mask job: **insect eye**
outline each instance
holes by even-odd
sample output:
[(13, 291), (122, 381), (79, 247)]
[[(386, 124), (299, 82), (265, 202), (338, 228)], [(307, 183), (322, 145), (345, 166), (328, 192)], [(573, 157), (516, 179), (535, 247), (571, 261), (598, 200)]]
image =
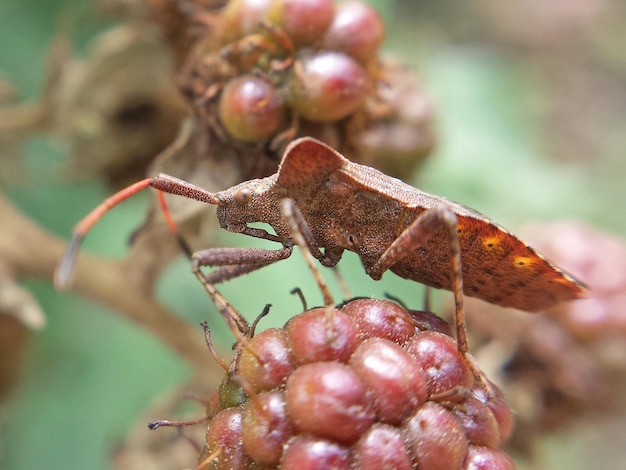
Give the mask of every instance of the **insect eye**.
[(245, 188), (237, 191), (234, 196), (235, 200), (239, 205), (244, 206), (248, 204), (252, 198), (252, 194), (250, 190)]

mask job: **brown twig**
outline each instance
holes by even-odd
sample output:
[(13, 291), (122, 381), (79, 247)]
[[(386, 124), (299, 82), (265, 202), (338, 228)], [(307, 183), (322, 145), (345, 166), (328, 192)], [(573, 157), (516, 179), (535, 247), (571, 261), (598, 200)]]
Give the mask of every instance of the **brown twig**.
[[(82, 253), (77, 263), (75, 278), (70, 291), (98, 302), (117, 311), (126, 318), (140, 325), (153, 334), (172, 350), (193, 366), (196, 379), (217, 383), (223, 372), (211, 358), (206, 348), (200, 328), (194, 328), (148, 295), (140, 288), (134, 289), (132, 279), (124, 261), (114, 261), (100, 258)], [(37, 278), (51, 281), (56, 267), (66, 247), (66, 242), (48, 233), (23, 214), (5, 197), (0, 194), (0, 214), (2, 214), (2, 227), (0, 231), (0, 258), (15, 278)]]

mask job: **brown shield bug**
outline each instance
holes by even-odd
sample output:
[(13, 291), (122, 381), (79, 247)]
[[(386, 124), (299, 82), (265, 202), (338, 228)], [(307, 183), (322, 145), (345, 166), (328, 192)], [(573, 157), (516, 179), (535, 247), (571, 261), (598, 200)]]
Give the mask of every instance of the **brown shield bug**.
[[(226, 230), (280, 243), (283, 247), (275, 250), (248, 248), (212, 248), (192, 254), (193, 269), (225, 317), (242, 331), (248, 328), (243, 318), (233, 318), (225, 302), (213, 285), (289, 257), (295, 244), (303, 245), (324, 266), (335, 266), (346, 249), (358, 254), (368, 275), (378, 280), (388, 269), (398, 275), (433, 287), (452, 290), (455, 294), (457, 331), (459, 335), (459, 349), (466, 352), (468, 347), (464, 335), (463, 293), (503, 306), (529, 311), (539, 311), (560, 302), (583, 297), (586, 290), (584, 285), (549, 262), (522, 241), (484, 216), (459, 204), (428, 194), (370, 167), (353, 163), (328, 146), (312, 138), (302, 138), (292, 142), (287, 148), (277, 173), (265, 178), (247, 181), (220, 192), (211, 193), (191, 184), (163, 174), (140, 181), (108, 198), (76, 226), (70, 246), (56, 273), (55, 284), (61, 287), (69, 284), (73, 265), (81, 241), (92, 226), (103, 214), (120, 202), (147, 187), (216, 205), (219, 224)], [(275, 233), (248, 225), (257, 222), (269, 224)], [(205, 275), (199, 270), (205, 266), (220, 267)]]

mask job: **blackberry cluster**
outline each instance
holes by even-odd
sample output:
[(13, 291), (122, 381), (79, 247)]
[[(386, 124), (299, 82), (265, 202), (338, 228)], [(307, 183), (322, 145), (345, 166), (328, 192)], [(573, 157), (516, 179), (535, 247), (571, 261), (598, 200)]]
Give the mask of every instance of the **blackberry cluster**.
[(335, 6), (333, 0), (232, 0), (223, 11), (223, 29), (222, 38), (227, 56), (241, 68), (248, 68), (248, 73), (237, 76), (227, 82), (219, 98), (219, 119), (230, 136), (243, 141), (255, 141), (269, 138), (285, 126), (288, 108), (302, 118), (314, 122), (332, 122), (352, 114), (363, 104), (370, 79), (366, 67), (375, 57), (384, 38), (383, 23), (375, 11), (362, 2), (345, 2)]
[[(193, 0), (195, 7), (185, 9), (195, 27), (172, 26), (171, 13), (155, 8), (155, 16), (172, 42), (185, 58), (180, 67), (179, 83), (183, 92), (189, 99), (202, 128), (219, 138), (212, 140), (227, 144), (254, 161), (261, 156), (270, 158), (276, 166), (286, 144), (296, 136), (310, 135), (324, 141), (356, 161), (376, 166), (393, 175), (405, 174), (435, 145), (432, 124), (433, 107), (430, 98), (416, 85), (414, 76), (403, 66), (379, 55), (385, 35), (384, 23), (375, 10), (366, 4), (358, 1), (335, 2), (331, 0), (231, 0), (219, 9), (203, 9), (198, 0)], [(195, 32), (193, 44), (181, 37), (180, 28)], [(246, 177), (267, 176), (256, 172)]]
[(483, 378), (477, 380), (460, 354), (445, 322), (429, 312), (409, 311), (390, 301), (356, 299), (336, 309), (314, 308), (294, 317), (281, 329), (268, 329), (248, 340), (235, 360), (234, 373), (227, 376), (210, 400), (209, 413), (211, 417), (199, 468), (228, 469), (260, 468), (301, 469), (379, 469), (383, 468), (432, 470), (477, 469), (514, 469), (514, 463), (502, 448), (512, 432), (513, 418), (498, 389)]

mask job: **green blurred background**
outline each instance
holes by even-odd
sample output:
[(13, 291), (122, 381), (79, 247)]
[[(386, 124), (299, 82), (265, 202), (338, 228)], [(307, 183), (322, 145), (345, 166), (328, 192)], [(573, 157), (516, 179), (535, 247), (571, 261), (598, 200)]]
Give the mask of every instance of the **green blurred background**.
[[(626, 72), (624, 12), (609, 1), (574, 2), (556, 1), (544, 13), (542, 1), (527, 2), (527, 10), (511, 2), (381, 1), (374, 2), (390, 23), (385, 50), (396, 54), (412, 66), (436, 104), (438, 148), (418, 174), (407, 178), (420, 188), (473, 207), (513, 230), (528, 222), (576, 218), (625, 237), (626, 113)], [(0, 470), (89, 468), (108, 469), (110, 455), (155, 399), (190, 378), (187, 366), (144, 331), (90, 301), (54, 291), (49, 281), (23, 280), (46, 311), (47, 327), (31, 335), (21, 380), (0, 413)], [(22, 100), (34, 100), (40, 95), (49, 45), (58, 28), (68, 28), (77, 52), (83, 53), (98, 34), (116, 25), (114, 19), (101, 16), (91, 0), (57, 0), (32, 2), (0, 1), (0, 74), (15, 85)], [(101, 180), (66, 181), (62, 176), (66, 154), (63, 139), (34, 134), (25, 141), (21, 152), (27, 176), (4, 184), (4, 192), (27, 214), (57, 236), (68, 237), (73, 225), (110, 191)], [(300, 285), (312, 304), (321, 302), (319, 294), (299, 256), (226, 285), (222, 291), (246, 316), (255, 316), (267, 302), (275, 305), (264, 326), (279, 325), (301, 306), (288, 291)], [(609, 439), (626, 426), (618, 419), (586, 423), (545, 441), (539, 450), (546, 469), (617, 468), (616, 462), (626, 459), (623, 446)], [(161, 300), (195, 324), (206, 318), (215, 325), (215, 335), (226, 344), (230, 339), (184, 260), (178, 260), (166, 272), (159, 283)], [(139, 196), (112, 212), (89, 237), (84, 249), (106, 256), (123, 256), (127, 239), (147, 205), (148, 195)], [(347, 255), (340, 268), (354, 294), (382, 296), (386, 291), (418, 305), (422, 288), (388, 274), (380, 284), (368, 280), (355, 257)], [(248, 239), (221, 237), (225, 246), (249, 245)], [(622, 16), (605, 13), (614, 7)]]

